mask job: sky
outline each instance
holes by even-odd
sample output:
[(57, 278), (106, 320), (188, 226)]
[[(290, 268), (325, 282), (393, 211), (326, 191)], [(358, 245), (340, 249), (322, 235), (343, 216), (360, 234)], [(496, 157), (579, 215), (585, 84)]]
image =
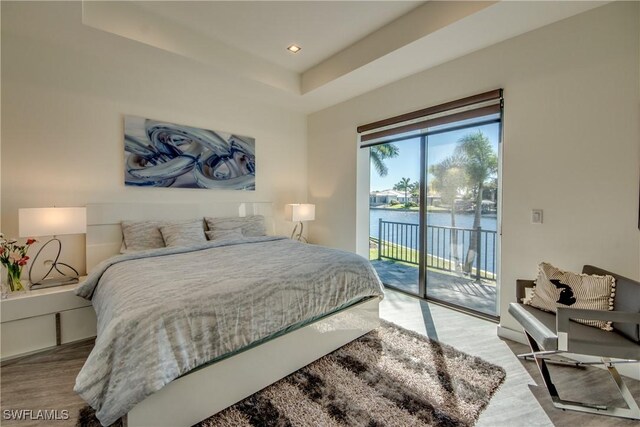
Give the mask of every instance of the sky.
[[(375, 169), (371, 166), (370, 189), (376, 191), (390, 189), (404, 177), (410, 178), (411, 182), (419, 181), (420, 169), (420, 138), (415, 138), (393, 143), (400, 149), (397, 157), (385, 160), (388, 170), (387, 176), (381, 178)], [(497, 154), (498, 150), (499, 124), (495, 123), (481, 126), (429, 136), (427, 152), (428, 166), (438, 163), (453, 153), (459, 139), (465, 135), (476, 132), (480, 130), (488, 137)], [(427, 179), (432, 179), (430, 174)]]

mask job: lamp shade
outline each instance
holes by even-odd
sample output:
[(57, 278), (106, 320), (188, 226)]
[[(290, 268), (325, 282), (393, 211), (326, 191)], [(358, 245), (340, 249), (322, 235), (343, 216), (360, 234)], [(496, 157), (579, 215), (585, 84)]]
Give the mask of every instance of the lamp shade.
[(287, 204), (285, 207), (285, 219), (289, 221), (295, 222), (306, 221), (311, 221), (315, 219), (315, 204)]
[(82, 234), (86, 233), (86, 207), (54, 207), (52, 208), (27, 208), (19, 209), (19, 237), (47, 236), (73, 234)]

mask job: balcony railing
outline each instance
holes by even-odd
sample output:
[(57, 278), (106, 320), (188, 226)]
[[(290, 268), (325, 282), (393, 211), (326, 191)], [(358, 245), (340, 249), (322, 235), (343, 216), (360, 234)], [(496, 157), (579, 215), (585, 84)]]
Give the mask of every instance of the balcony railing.
[[(426, 267), (442, 270), (463, 272), (478, 279), (496, 280), (496, 261), (495, 252), (497, 235), (496, 231), (443, 226), (427, 225), (426, 249)], [(420, 243), (419, 224), (385, 221), (380, 218), (378, 230), (378, 259), (384, 258), (419, 265)]]

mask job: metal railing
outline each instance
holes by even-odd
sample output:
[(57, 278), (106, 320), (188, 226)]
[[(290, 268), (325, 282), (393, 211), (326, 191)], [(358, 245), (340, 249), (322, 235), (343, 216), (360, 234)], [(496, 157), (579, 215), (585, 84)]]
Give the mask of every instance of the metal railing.
[[(431, 225), (427, 225), (426, 246), (426, 267), (449, 271), (460, 271), (465, 272), (479, 279), (496, 280), (496, 262), (495, 252), (497, 235), (496, 231), (479, 228), (475, 229)], [(420, 253), (420, 236), (418, 224), (386, 221), (379, 219), (378, 234), (378, 259), (384, 258), (418, 265)]]

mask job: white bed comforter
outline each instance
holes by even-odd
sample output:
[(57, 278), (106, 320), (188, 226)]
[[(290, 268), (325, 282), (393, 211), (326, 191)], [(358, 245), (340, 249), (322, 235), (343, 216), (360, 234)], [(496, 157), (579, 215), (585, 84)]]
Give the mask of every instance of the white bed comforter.
[(262, 237), (225, 242), (210, 242), (187, 248), (166, 248), (113, 257), (99, 265), (76, 291), (78, 295), (92, 300), (98, 319), (98, 330), (95, 346), (78, 376), (74, 390), (96, 410), (96, 416), (103, 425), (109, 425), (128, 412), (138, 403), (176, 378), (222, 355), (235, 351), (308, 319), (328, 313), (346, 304), (371, 296), (383, 296), (383, 290), (379, 278), (368, 261), (352, 253), (304, 244), (282, 238)]

